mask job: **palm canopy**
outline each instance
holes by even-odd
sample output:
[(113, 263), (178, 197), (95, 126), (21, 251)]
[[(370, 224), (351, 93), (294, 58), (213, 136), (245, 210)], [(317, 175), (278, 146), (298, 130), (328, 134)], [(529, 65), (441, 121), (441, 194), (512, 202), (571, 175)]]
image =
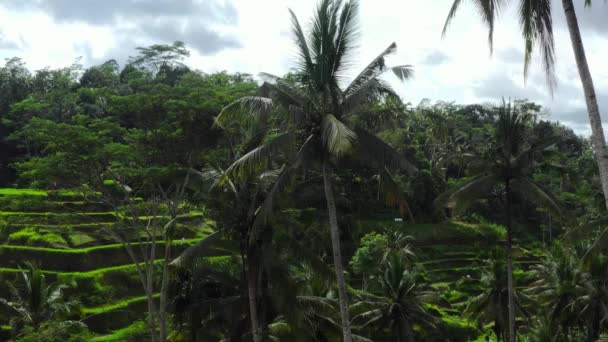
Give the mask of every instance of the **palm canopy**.
[[(507, 267), (502, 256), (495, 254), (490, 258), (485, 260), (481, 270), (480, 284), (484, 291), (472, 299), (467, 306), (465, 310), (465, 314), (472, 317), (477, 318), (483, 323), (493, 323), (493, 330), (499, 341), (506, 333), (508, 318), (508, 302)], [(517, 310), (525, 314), (522, 304), (519, 299), (524, 293), (517, 293), (515, 303)]]
[(547, 209), (554, 215), (561, 216), (562, 210), (556, 199), (541, 186), (529, 177), (531, 171), (537, 164), (537, 157), (550, 150), (553, 143), (553, 138), (538, 139), (532, 142), (527, 136), (527, 128), (531, 115), (519, 106), (505, 103), (498, 108), (494, 137), (490, 148), (485, 155), (476, 157), (479, 167), (478, 172), (463, 183), (440, 195), (436, 201), (437, 204), (453, 209), (455, 213), (462, 213), (476, 200), (508, 182), (511, 191), (515, 192), (522, 198)]
[(399, 255), (394, 255), (383, 265), (383, 269), (379, 277), (375, 278), (377, 282), (373, 284), (371, 292), (361, 291), (358, 294), (361, 300), (352, 305), (351, 309), (355, 315), (353, 321), (361, 324), (360, 329), (375, 331), (375, 335), (384, 337), (391, 336), (394, 341), (415, 341), (414, 326), (418, 325), (431, 330), (435, 329), (435, 318), (425, 310), (424, 304), (436, 299), (432, 292), (419, 281), (416, 271), (409, 269), (403, 259)]
[[(524, 75), (527, 77), (532, 55), (537, 46), (540, 52), (548, 84), (551, 91), (555, 86), (555, 56), (551, 0), (518, 0), (518, 18), (525, 49), (524, 62)], [(498, 17), (510, 1), (508, 0), (472, 0), (488, 30), (488, 40), (491, 52), (493, 49), (493, 40), (495, 24)], [(445, 36), (450, 26), (464, 0), (454, 0), (443, 28), (443, 35)], [(586, 0), (587, 5), (591, 4), (591, 0)]]
[(0, 303), (9, 308), (13, 314), (11, 321), (11, 325), (18, 329), (26, 325), (37, 327), (44, 321), (50, 319), (69, 313), (76, 303), (65, 301), (63, 291), (67, 286), (56, 283), (48, 283), (44, 274), (37, 268), (31, 264), (28, 264), (26, 269), (20, 271), (19, 278), (15, 283), (7, 283), (11, 294), (11, 301), (0, 297)]
[[(294, 13), (291, 11), (293, 36), (298, 53), (296, 61), (298, 81), (263, 73), (260, 75), (265, 81), (258, 96), (244, 97), (227, 106), (216, 119), (218, 125), (226, 127), (238, 122), (245, 125), (265, 125), (273, 116), (284, 131), (272, 139), (268, 139), (256, 148), (236, 161), (229, 170), (234, 178), (243, 176), (256, 165), (264, 164), (279, 153), (286, 156), (284, 169), (278, 179), (274, 190), (280, 190), (297, 168), (311, 168), (320, 165), (320, 161), (339, 158), (347, 154), (380, 169), (385, 175), (384, 179), (391, 184), (390, 170), (401, 169), (412, 173), (417, 169), (391, 147), (373, 134), (360, 127), (352, 126), (349, 119), (368, 114), (370, 106), (380, 99), (389, 98), (400, 102), (400, 98), (388, 83), (380, 77), (387, 72), (392, 72), (401, 80), (408, 80), (414, 73), (409, 65), (387, 67), (386, 57), (396, 51), (396, 44), (392, 43), (370, 63), (345, 88), (340, 86), (345, 80), (358, 33), (356, 18), (359, 7), (357, 1), (323, 0), (318, 6), (309, 30), (305, 32)], [(393, 206), (404, 200), (393, 191), (387, 199)], [(269, 214), (272, 203), (272, 197), (261, 212)]]

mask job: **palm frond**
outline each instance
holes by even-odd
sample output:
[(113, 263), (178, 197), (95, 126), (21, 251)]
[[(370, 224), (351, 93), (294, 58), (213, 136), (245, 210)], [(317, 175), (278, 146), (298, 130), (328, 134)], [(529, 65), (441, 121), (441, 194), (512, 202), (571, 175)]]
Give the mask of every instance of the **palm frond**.
[(385, 168), (381, 168), (380, 179), (381, 185), (381, 189), (385, 197), (385, 201), (386, 205), (390, 207), (397, 208), (402, 218), (410, 217), (411, 223), (415, 223), (414, 215), (410, 207), (409, 203), (403, 194), (400, 187), (393, 178), (389, 171)]
[(495, 175), (481, 175), (475, 177), (461, 185), (457, 186), (450, 190), (440, 195), (435, 201), (436, 205), (443, 206), (453, 209), (455, 213), (462, 213), (470, 206), (472, 202), (478, 199), (482, 196), (488, 193), (495, 187), (499, 180)]
[(277, 98), (280, 104), (287, 108), (291, 105), (302, 108), (306, 103), (306, 96), (296, 87), (280, 77), (267, 73), (262, 72), (258, 74), (264, 81), (263, 87), (268, 88), (272, 95)]
[(463, 0), (454, 0), (445, 22), (444, 25), (442, 32), (442, 36), (445, 37), (450, 24), (455, 17), (460, 6)]
[(186, 267), (198, 258), (203, 257), (215, 256), (236, 255), (238, 249), (234, 242), (223, 239), (223, 231), (217, 231), (200, 240), (200, 241), (189, 247), (185, 250), (168, 265), (181, 268)]
[(258, 96), (245, 96), (233, 102), (224, 108), (216, 118), (216, 124), (219, 126), (224, 128), (236, 123), (246, 125), (250, 125), (256, 122), (264, 122), (266, 121), (273, 106), (273, 102), (271, 98)]
[(386, 167), (391, 170), (402, 170), (411, 175), (415, 174), (417, 172), (417, 168), (392, 147), (370, 132), (360, 127), (356, 127), (354, 129), (357, 139), (356, 151), (358, 159), (371, 163), (375, 168), (382, 169)]
[(399, 66), (394, 66), (389, 69), (393, 72), (393, 73), (399, 80), (403, 82), (412, 79), (414, 75), (414, 71), (412, 65), (401, 65)]
[[(351, 53), (355, 46), (355, 42), (358, 37), (358, 33), (359, 29), (356, 18), (358, 14), (359, 5), (357, 0), (351, 0), (342, 5), (340, 11), (340, 18), (338, 23), (337, 32), (334, 45), (335, 47), (335, 56), (333, 60), (331, 74), (332, 78), (339, 77), (344, 66), (347, 66), (348, 61), (346, 59)], [(339, 7), (340, 2), (337, 1), (335, 6)]]
[(385, 99), (389, 99), (393, 101), (398, 105), (403, 105), (400, 97), (388, 83), (378, 78), (375, 78), (368, 81), (356, 89), (350, 94), (344, 98), (342, 107), (345, 114), (361, 114), (361, 109), (367, 109), (372, 105), (376, 104), (379, 101)]
[(383, 51), (367, 66), (360, 72), (358, 76), (354, 78), (352, 82), (346, 88), (344, 91), (344, 98), (348, 97), (354, 93), (358, 89), (371, 80), (375, 79), (387, 70), (386, 62), (385, 57), (396, 52), (397, 46), (394, 42)]
[(529, 179), (521, 177), (513, 180), (513, 188), (520, 196), (529, 201), (547, 209), (552, 214), (558, 217), (562, 217), (564, 213), (556, 198), (555, 198), (547, 191), (543, 189), (540, 185)]
[(525, 44), (524, 71), (524, 77), (527, 78), (531, 59), (534, 47), (538, 44), (541, 55), (542, 61), (545, 70), (545, 74), (551, 93), (556, 86), (555, 73), (555, 58), (553, 28), (551, 6), (552, 1), (548, 0), (520, 0), (519, 17), (522, 34)]
[(314, 144), (314, 136), (310, 135), (301, 147), (293, 161), (291, 161), (289, 165), (284, 166), (272, 188), (266, 196), (266, 198), (263, 203), (257, 211), (252, 227), (252, 231), (250, 235), (250, 241), (253, 242), (257, 238), (257, 234), (261, 228), (267, 225), (272, 215), (274, 207), (274, 200), (285, 188), (291, 180), (295, 172), (307, 163), (310, 158)]
[(332, 155), (339, 156), (351, 151), (352, 146), (357, 136), (356, 133), (349, 128), (332, 114), (326, 114), (323, 119), (322, 126), (322, 142), (327, 152)]
[(268, 164), (272, 158), (276, 158), (280, 153), (289, 154), (289, 150), (293, 144), (294, 137), (292, 132), (285, 132), (268, 140), (261, 145), (253, 149), (238, 159), (226, 170), (226, 174), (236, 179), (239, 178), (244, 178)]
[(289, 9), (290, 14), (292, 23), (292, 30), (295, 42), (298, 49), (299, 64), (301, 69), (306, 71), (308, 73), (313, 72), (314, 66), (311, 56), (306, 37), (297, 17), (293, 11)]

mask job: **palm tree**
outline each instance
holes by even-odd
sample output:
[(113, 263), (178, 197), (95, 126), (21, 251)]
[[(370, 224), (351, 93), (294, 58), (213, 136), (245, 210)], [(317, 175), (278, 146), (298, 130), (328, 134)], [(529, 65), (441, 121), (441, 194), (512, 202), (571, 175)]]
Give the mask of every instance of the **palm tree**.
[(570, 327), (577, 326), (590, 303), (589, 290), (591, 278), (589, 273), (585, 272), (581, 260), (568, 248), (559, 246), (548, 254), (546, 260), (541, 264), (533, 266), (533, 274), (538, 280), (531, 284), (529, 292), (537, 295), (548, 309), (549, 318), (561, 326), (561, 331), (565, 340), (569, 339)]
[[(584, 93), (592, 132), (591, 139), (594, 152), (598, 166), (605, 202), (608, 208), (608, 153), (595, 89), (587, 61), (574, 5), (572, 0), (562, 0), (563, 7), (574, 53)], [(555, 85), (554, 65), (555, 61), (552, 14), (552, 0), (519, 0), (519, 20), (525, 45), (524, 76), (527, 77), (529, 64), (535, 45), (539, 46), (542, 60), (551, 93)], [(509, 1), (505, 0), (477, 0), (473, 1), (480, 11), (482, 17), (489, 30), (489, 40), (490, 50), (493, 50), (493, 34), (495, 21), (501, 10)], [(443, 29), (443, 35), (445, 35), (463, 0), (454, 0)], [(585, 5), (590, 6), (593, 0), (585, 0)]]
[(62, 292), (67, 286), (56, 283), (48, 283), (43, 272), (29, 263), (26, 269), (21, 271), (18, 279), (14, 283), (8, 282), (8, 286), (11, 294), (11, 301), (0, 297), (0, 303), (9, 308), (14, 314), (11, 319), (11, 325), (14, 332), (17, 332), (25, 326), (30, 326), (37, 329), (44, 321), (68, 314), (76, 304), (73, 302), (66, 301)]
[[(295, 142), (300, 147), (293, 158), (286, 163), (269, 197), (260, 209), (258, 227), (265, 226), (273, 208), (274, 196), (283, 189), (298, 169), (316, 169), (321, 171), (328, 212), (334, 263), (337, 281), (344, 342), (351, 342), (352, 338), (348, 308), (348, 299), (341, 250), (340, 234), (332, 186), (333, 171), (341, 157), (347, 154), (380, 169), (385, 184), (394, 184), (388, 170), (397, 168), (411, 171), (416, 170), (388, 145), (361, 127), (349, 127), (348, 122), (360, 115), (364, 115), (371, 105), (384, 98), (400, 99), (388, 83), (379, 78), (387, 71), (391, 71), (401, 80), (409, 79), (413, 73), (409, 65), (387, 68), (385, 57), (396, 50), (396, 44), (392, 44), (376, 58), (345, 88), (340, 87), (348, 68), (358, 32), (357, 25), (358, 1), (322, 0), (318, 6), (309, 31), (305, 34), (295, 14), (291, 12), (294, 38), (298, 51), (297, 62), (298, 80), (285, 79), (267, 74), (261, 74), (267, 81), (262, 87), (268, 96), (245, 97), (226, 107), (217, 118), (219, 125), (226, 125), (235, 120), (267, 122), (275, 101), (280, 107), (280, 113), (289, 113), (276, 121), (285, 128), (285, 132), (240, 158), (228, 171), (236, 175), (247, 172), (253, 165), (266, 164), (267, 158)], [(404, 208), (402, 198), (391, 186), (391, 195), (386, 198), (390, 203)]]
[[(494, 332), (498, 339), (507, 339), (508, 333), (508, 304), (509, 300), (508, 287), (506, 285), (507, 274), (503, 256), (495, 255), (486, 260), (482, 268), (482, 272), (480, 281), (481, 287), (485, 290), (480, 294), (472, 299), (465, 310), (465, 314), (478, 319), (483, 323), (490, 322), (494, 324), (493, 328)], [(525, 312), (522, 307), (519, 300), (514, 300), (520, 312)], [(521, 297), (518, 294), (517, 298)]]
[(395, 253), (385, 265), (381, 276), (377, 278), (377, 283), (371, 292), (361, 291), (359, 295), (359, 301), (351, 306), (352, 311), (358, 314), (353, 318), (353, 322), (362, 321), (361, 329), (369, 329), (379, 336), (390, 337), (390, 341), (405, 342), (415, 341), (414, 326), (418, 325), (435, 330), (435, 318), (425, 310), (424, 304), (433, 299), (432, 292), (419, 282), (416, 272), (408, 268), (403, 259)]
[[(263, 324), (259, 314), (261, 278), (265, 270), (263, 263), (265, 250), (270, 242), (268, 234), (263, 238), (251, 238), (252, 229), (256, 216), (256, 210), (263, 201), (267, 192), (277, 175), (277, 170), (261, 171), (257, 174), (246, 179), (233, 180), (221, 169), (208, 168), (202, 172), (197, 172), (204, 181), (213, 183), (210, 188), (212, 199), (208, 202), (215, 206), (219, 216), (217, 221), (221, 224), (222, 230), (214, 235), (212, 239), (207, 238), (187, 249), (171, 265), (183, 267), (189, 265), (196, 257), (204, 255), (214, 248), (221, 248), (236, 251), (242, 262), (242, 276), (248, 293), (242, 297), (248, 299), (251, 332), (254, 342), (262, 342), (264, 333)], [(229, 239), (222, 239), (220, 233), (226, 235)], [(245, 144), (245, 152), (247, 147), (250, 144)]]
[(535, 156), (547, 149), (551, 144), (551, 140), (541, 141), (531, 144), (526, 142), (525, 136), (527, 126), (531, 116), (521, 106), (504, 103), (498, 110), (493, 147), (488, 151), (488, 155), (483, 158), (482, 171), (463, 184), (459, 185), (439, 196), (437, 202), (448, 206), (458, 212), (465, 211), (473, 201), (501, 187), (504, 191), (505, 207), (505, 215), (507, 231), (507, 262), (508, 271), (507, 276), (509, 299), (509, 341), (515, 341), (515, 311), (513, 295), (513, 258), (512, 253), (513, 237), (511, 217), (511, 209), (513, 193), (517, 194), (524, 199), (546, 208), (553, 214), (560, 215), (561, 211), (555, 199), (538, 184), (528, 177), (535, 164)]

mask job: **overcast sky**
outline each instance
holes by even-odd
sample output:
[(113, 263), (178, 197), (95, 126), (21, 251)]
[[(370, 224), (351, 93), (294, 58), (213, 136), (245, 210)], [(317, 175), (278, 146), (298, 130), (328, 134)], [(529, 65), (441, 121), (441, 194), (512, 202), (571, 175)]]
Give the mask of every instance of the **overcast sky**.
[[(113, 58), (124, 63), (135, 47), (180, 40), (185, 42), (192, 52), (186, 64), (206, 72), (222, 71), (256, 73), (263, 71), (281, 75), (292, 68), (294, 52), (290, 31), (288, 8), (294, 9), (303, 24), (307, 24), (317, 0), (0, 0), (0, 58), (19, 56), (34, 70), (48, 66), (57, 67), (71, 65), (79, 56), (86, 67)], [(474, 7), (465, 2), (447, 37), (441, 38), (443, 22), (453, 0), (361, 0), (361, 33), (358, 63), (353, 69), (353, 75), (393, 41), (397, 43), (399, 51), (389, 60), (394, 64), (413, 64), (416, 74), (416, 79), (398, 87), (405, 100), (416, 104), (424, 98), (462, 103), (497, 102), (503, 98), (524, 98), (541, 103), (551, 110), (551, 119), (563, 122), (582, 134), (589, 134), (583, 96), (560, 1), (554, 0), (554, 20), (556, 40), (558, 87), (553, 97), (548, 93), (541, 66), (535, 62), (526, 84), (523, 78), (523, 44), (520, 38), (515, 6), (505, 10), (496, 29), (494, 55), (490, 56), (487, 44), (487, 35)], [(608, 6), (598, 0), (591, 9), (583, 7), (584, 0), (575, 0), (587, 55), (603, 113), (604, 121), (608, 122)]]

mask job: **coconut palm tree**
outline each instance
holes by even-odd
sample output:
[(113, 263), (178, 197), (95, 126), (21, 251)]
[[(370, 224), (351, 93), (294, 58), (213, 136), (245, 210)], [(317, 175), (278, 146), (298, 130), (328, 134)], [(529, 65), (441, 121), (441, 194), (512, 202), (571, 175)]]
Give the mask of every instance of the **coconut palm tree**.
[(368, 329), (381, 340), (390, 336), (390, 341), (405, 342), (415, 341), (414, 326), (419, 325), (426, 328), (435, 329), (435, 318), (425, 310), (424, 305), (433, 299), (433, 294), (419, 280), (415, 271), (408, 268), (405, 260), (394, 253), (388, 262), (383, 266), (383, 270), (377, 281), (371, 292), (361, 291), (358, 295), (360, 300), (351, 306), (352, 311), (357, 314), (353, 317), (353, 322), (361, 322), (360, 330)]
[(565, 340), (569, 340), (570, 328), (579, 326), (582, 321), (582, 315), (586, 313), (589, 304), (591, 280), (590, 274), (584, 270), (581, 259), (577, 257), (571, 249), (559, 246), (549, 253), (544, 262), (533, 267), (532, 272), (537, 280), (530, 285), (529, 292), (535, 294), (542, 302), (548, 310), (549, 318), (561, 326), (561, 331)]
[(451, 208), (457, 213), (465, 211), (473, 201), (488, 194), (497, 189), (504, 191), (505, 214), (507, 233), (507, 263), (508, 271), (507, 276), (509, 299), (509, 332), (510, 342), (515, 340), (515, 311), (513, 293), (513, 237), (511, 217), (511, 207), (514, 193), (524, 199), (546, 208), (549, 212), (555, 215), (561, 215), (561, 210), (554, 197), (547, 192), (537, 183), (530, 179), (529, 175), (536, 163), (535, 157), (551, 145), (552, 140), (539, 141), (532, 143), (526, 141), (526, 131), (531, 115), (518, 105), (504, 103), (498, 109), (498, 117), (496, 122), (494, 140), (486, 156), (481, 158), (481, 171), (467, 181), (440, 195), (436, 202)]
[[(396, 50), (396, 44), (391, 44), (345, 87), (341, 87), (349, 68), (358, 34), (357, 24), (358, 4), (357, 0), (323, 0), (319, 3), (308, 32), (303, 30), (295, 14), (291, 11), (293, 35), (298, 52), (297, 59), (297, 80), (285, 79), (267, 74), (261, 74), (266, 80), (262, 88), (268, 96), (255, 96), (245, 97), (226, 107), (218, 117), (217, 122), (221, 125), (227, 125), (235, 120), (254, 122), (269, 122), (274, 104), (279, 105), (276, 112), (289, 114), (273, 121), (285, 131), (271, 141), (266, 142), (242, 157), (227, 171), (235, 175), (247, 172), (254, 165), (264, 164), (269, 156), (295, 143), (299, 148), (286, 163), (271, 193), (279, 193), (299, 169), (311, 169), (319, 171), (322, 175), (330, 229), (334, 263), (337, 282), (344, 341), (351, 342), (352, 338), (348, 308), (348, 299), (341, 250), (340, 234), (332, 186), (333, 169), (338, 166), (339, 158), (346, 155), (380, 169), (385, 187), (390, 189), (387, 201), (392, 205), (397, 205), (405, 211), (402, 198), (395, 187), (386, 187), (394, 184), (388, 170), (399, 168), (414, 171), (413, 167), (389, 146), (374, 135), (359, 127), (349, 127), (349, 123), (359, 115), (364, 115), (375, 102), (384, 98), (400, 99), (388, 83), (380, 78), (386, 71), (391, 71), (401, 80), (409, 79), (412, 74), (411, 66), (405, 65), (389, 68), (386, 64), (386, 57)], [(273, 207), (274, 196), (271, 195), (260, 209), (258, 227), (266, 225)]]
[[(264, 251), (271, 241), (265, 233), (265, 238), (249, 239), (256, 213), (256, 209), (264, 201), (265, 195), (278, 174), (278, 170), (261, 171), (254, 176), (244, 179), (234, 180), (228, 177), (225, 171), (219, 169), (209, 168), (201, 172), (197, 172), (205, 182), (211, 181), (211, 198), (209, 204), (216, 208), (219, 216), (218, 221), (222, 229), (210, 239), (205, 239), (185, 250), (177, 259), (172, 262), (173, 266), (186, 267), (199, 256), (203, 256), (211, 250), (219, 248), (226, 250), (238, 251), (236, 255), (240, 256), (243, 270), (242, 274), (247, 294), (241, 297), (248, 299), (251, 332), (254, 342), (262, 342), (264, 333), (263, 328), (264, 324), (259, 314), (261, 277), (264, 272)], [(222, 239), (221, 235), (227, 237)]]
[[(608, 208), (608, 153), (594, 84), (588, 64), (575, 10), (573, 0), (562, 0), (562, 4), (566, 18), (568, 30), (584, 93), (592, 133), (591, 138), (593, 149), (598, 166), (605, 202)], [(550, 90), (553, 91), (555, 85), (554, 68), (555, 59), (552, 14), (552, 0), (519, 0), (519, 21), (525, 45), (524, 76), (527, 77), (529, 66), (534, 48), (538, 45)], [(493, 49), (493, 35), (495, 22), (500, 12), (506, 4), (514, 1), (502, 0), (474, 0), (473, 2), (478, 8), (484, 22), (488, 26), (490, 51)], [(449, 25), (454, 18), (463, 0), (454, 0), (443, 29), (444, 37), (449, 28)], [(590, 6), (593, 0), (585, 0), (585, 5)]]
[[(465, 314), (480, 320), (483, 323), (489, 322), (493, 323), (493, 327), (494, 333), (498, 339), (507, 339), (508, 335), (508, 305), (509, 299), (507, 283), (507, 271), (503, 255), (496, 254), (484, 261), (480, 280), (481, 288), (484, 289), (482, 293), (472, 299), (465, 310)], [(516, 299), (515, 303), (520, 312), (525, 312), (522, 307), (520, 301)], [(516, 298), (522, 297), (519, 294)]]
[(18, 275), (17, 281), (7, 283), (11, 294), (11, 299), (0, 298), (0, 303), (9, 308), (13, 314), (10, 322), (13, 332), (17, 332), (25, 326), (30, 326), (37, 329), (44, 321), (55, 318), (68, 314), (75, 307), (75, 302), (66, 301), (62, 291), (68, 286), (56, 283), (48, 283), (44, 274), (32, 264), (28, 264), (26, 269), (22, 270)]

